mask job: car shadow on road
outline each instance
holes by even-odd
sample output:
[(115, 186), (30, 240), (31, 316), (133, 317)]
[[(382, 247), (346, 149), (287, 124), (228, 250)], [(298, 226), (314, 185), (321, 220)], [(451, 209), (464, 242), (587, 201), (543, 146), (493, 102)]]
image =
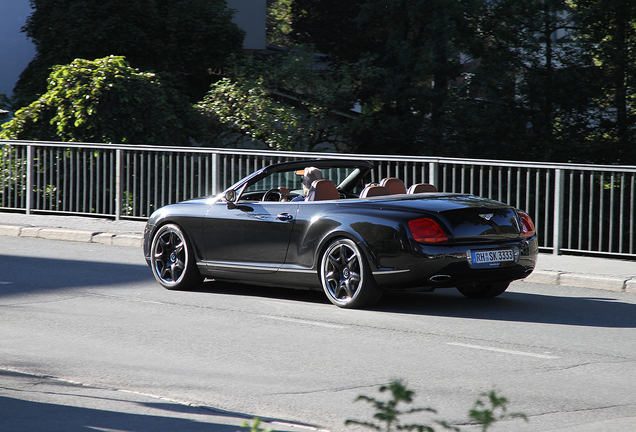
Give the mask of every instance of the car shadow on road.
[(322, 291), (296, 289), (288, 288), (264, 286), (222, 281), (207, 280), (197, 288), (197, 291), (213, 294), (251, 296), (256, 297), (289, 300), (310, 303), (332, 305)]
[(147, 265), (140, 259), (140, 264), (129, 264), (89, 261), (30, 257), (7, 255), (0, 254), (0, 260), (3, 264), (3, 270), (0, 276), (0, 296), (5, 296), (32, 292), (65, 289), (70, 289), (78, 287), (118, 285), (123, 284), (130, 285), (141, 282), (148, 282), (154, 280), (152, 274)]
[[(500, 296), (492, 299), (474, 299), (466, 298), (454, 289), (441, 289), (434, 292), (386, 292), (377, 304), (368, 310), (377, 312), (504, 321), (541, 323), (597, 327), (636, 328), (636, 304), (622, 302), (618, 297), (621, 293), (599, 291), (597, 296), (582, 297), (562, 296), (555, 294), (543, 294), (508, 291)], [(251, 296), (269, 298), (307, 303), (332, 305), (321, 291), (310, 291), (210, 281), (206, 281), (199, 290), (211, 294)]]
[(524, 322), (599, 327), (624, 328), (636, 328), (636, 304), (623, 302), (613, 293), (600, 291), (598, 296), (581, 297), (561, 296), (556, 293), (547, 295), (543, 294), (508, 291), (500, 296), (492, 299), (470, 299), (452, 290), (439, 290), (433, 293), (387, 293), (374, 310), (394, 313), (503, 321)]

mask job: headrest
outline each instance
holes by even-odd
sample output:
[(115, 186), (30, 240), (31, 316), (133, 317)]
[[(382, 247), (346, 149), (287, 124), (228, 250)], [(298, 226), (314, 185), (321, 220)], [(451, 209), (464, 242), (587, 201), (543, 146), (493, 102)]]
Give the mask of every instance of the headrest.
[(379, 185), (388, 188), (391, 194), (405, 194), (407, 191), (405, 185), (403, 181), (397, 178), (393, 177), (383, 178)]

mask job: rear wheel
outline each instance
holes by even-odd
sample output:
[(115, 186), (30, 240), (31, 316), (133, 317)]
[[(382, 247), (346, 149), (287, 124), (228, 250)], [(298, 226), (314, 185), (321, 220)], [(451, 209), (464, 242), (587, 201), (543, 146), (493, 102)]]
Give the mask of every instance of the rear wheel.
[(174, 290), (182, 290), (196, 288), (203, 280), (196, 266), (194, 255), (191, 246), (181, 228), (174, 224), (167, 224), (158, 229), (153, 238), (151, 249), (151, 265), (154, 276), (161, 285), (167, 289)]
[(472, 298), (492, 298), (500, 295), (506, 291), (510, 284), (510, 282), (503, 282), (501, 283), (496, 283), (490, 284), (480, 285), (476, 287), (469, 287), (457, 288), (460, 293), (467, 297)]
[(332, 242), (323, 253), (320, 265), (320, 275), (323, 288), (327, 296), (332, 303), (343, 308), (360, 308), (370, 306), (378, 300), (381, 294), (381, 290), (377, 285), (370, 272), (368, 262), (355, 243), (348, 239), (339, 239)]

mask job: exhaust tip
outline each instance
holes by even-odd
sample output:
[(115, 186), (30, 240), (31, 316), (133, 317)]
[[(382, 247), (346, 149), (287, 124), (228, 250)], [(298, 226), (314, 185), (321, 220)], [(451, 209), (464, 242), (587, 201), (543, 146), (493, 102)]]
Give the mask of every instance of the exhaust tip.
[(436, 283), (440, 283), (449, 281), (451, 278), (451, 276), (449, 275), (435, 275), (429, 278), (430, 283), (431, 282)]

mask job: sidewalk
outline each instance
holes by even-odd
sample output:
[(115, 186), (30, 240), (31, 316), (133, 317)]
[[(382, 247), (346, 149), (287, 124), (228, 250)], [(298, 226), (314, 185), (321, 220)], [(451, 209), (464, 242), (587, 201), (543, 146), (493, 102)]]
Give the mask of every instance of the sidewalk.
[[(141, 248), (145, 222), (126, 220), (115, 221), (111, 219), (69, 216), (41, 215), (28, 215), (20, 213), (0, 212), (0, 236), (16, 236), (68, 241), (89, 242)], [(636, 292), (636, 261), (562, 255), (540, 254), (535, 271), (525, 280), (529, 282), (592, 288), (623, 292)]]

